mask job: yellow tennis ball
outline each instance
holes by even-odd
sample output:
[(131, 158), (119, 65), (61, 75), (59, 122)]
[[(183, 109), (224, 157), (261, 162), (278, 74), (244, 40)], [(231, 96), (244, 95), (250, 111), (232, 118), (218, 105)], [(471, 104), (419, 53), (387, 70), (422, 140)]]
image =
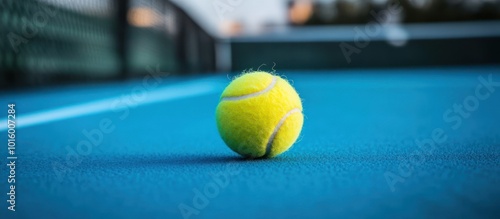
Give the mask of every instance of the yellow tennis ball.
[(303, 119), (301, 99), (293, 87), (285, 80), (278, 76), (263, 72), (253, 72), (244, 74), (232, 81), (223, 92), (216, 110), (216, 121), (219, 132), (223, 140), (228, 146), (232, 150), (245, 157), (253, 158), (274, 157), (288, 150), (298, 138), (303, 124)]

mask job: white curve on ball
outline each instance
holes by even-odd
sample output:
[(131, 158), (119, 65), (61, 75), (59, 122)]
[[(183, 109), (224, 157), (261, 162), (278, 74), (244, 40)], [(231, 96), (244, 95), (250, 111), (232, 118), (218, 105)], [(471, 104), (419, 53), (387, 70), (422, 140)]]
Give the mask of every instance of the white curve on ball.
[(273, 89), (277, 82), (277, 78), (278, 77), (274, 76), (272, 82), (264, 89), (260, 91), (254, 93), (238, 96), (224, 97), (219, 101), (235, 101), (250, 98), (269, 92), (272, 88)]
[(280, 128), (289, 116), (294, 113), (299, 113), (302, 111), (298, 108), (294, 108), (288, 112), (282, 117), (277, 125), (274, 129), (273, 132), (270, 137), (266, 146), (266, 152), (263, 157), (269, 156), (269, 155), (271, 151), (274, 140)]

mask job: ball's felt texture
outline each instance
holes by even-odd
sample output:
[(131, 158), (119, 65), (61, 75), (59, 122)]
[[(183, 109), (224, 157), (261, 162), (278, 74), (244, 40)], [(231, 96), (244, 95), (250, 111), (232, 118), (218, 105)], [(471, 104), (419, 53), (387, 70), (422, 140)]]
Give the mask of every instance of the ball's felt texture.
[(301, 99), (293, 87), (285, 80), (278, 76), (265, 72), (258, 71), (241, 75), (230, 83), (223, 92), (216, 110), (216, 120), (218, 129), (222, 139), (228, 146), (231, 149), (242, 156), (251, 158), (274, 157), (286, 151), (292, 146), (299, 136), (303, 123), (303, 119)]

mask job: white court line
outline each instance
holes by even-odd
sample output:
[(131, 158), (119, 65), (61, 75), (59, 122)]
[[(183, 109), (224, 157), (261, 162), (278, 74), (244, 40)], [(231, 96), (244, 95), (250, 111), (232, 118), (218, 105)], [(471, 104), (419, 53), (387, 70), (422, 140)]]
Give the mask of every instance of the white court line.
[[(16, 128), (23, 128), (36, 125), (72, 118), (95, 114), (113, 110), (112, 105), (121, 99), (121, 95), (116, 97), (70, 106), (49, 110), (31, 113), (24, 115), (17, 115), (16, 122)], [(169, 101), (177, 99), (197, 96), (207, 94), (218, 91), (219, 84), (213, 81), (202, 81), (200, 82), (194, 82), (186, 84), (181, 84), (153, 90), (149, 91), (145, 91), (146, 95), (144, 99), (136, 102), (126, 104), (127, 107), (134, 107), (140, 105)], [(0, 131), (4, 131), (7, 130), (7, 119), (0, 120)], [(125, 107), (122, 103), (119, 108)]]

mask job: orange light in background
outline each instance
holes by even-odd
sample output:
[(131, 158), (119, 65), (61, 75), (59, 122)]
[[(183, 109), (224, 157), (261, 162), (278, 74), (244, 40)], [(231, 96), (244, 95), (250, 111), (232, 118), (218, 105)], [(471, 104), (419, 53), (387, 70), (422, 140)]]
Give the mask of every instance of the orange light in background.
[(295, 24), (303, 24), (309, 20), (313, 13), (313, 4), (311, 0), (295, 0), (289, 10), (289, 16), (290, 22), (291, 22)]
[(143, 7), (139, 7), (137, 8), (133, 8), (128, 11), (128, 22), (132, 25), (140, 27), (151, 27), (156, 25), (161, 22), (160, 21), (160, 16), (155, 12), (149, 8)]
[(222, 23), (221, 24), (221, 33), (226, 36), (229, 37), (241, 35), (241, 34), (243, 31), (243, 24), (237, 21), (232, 21), (232, 20), (230, 21), (226, 21)]

